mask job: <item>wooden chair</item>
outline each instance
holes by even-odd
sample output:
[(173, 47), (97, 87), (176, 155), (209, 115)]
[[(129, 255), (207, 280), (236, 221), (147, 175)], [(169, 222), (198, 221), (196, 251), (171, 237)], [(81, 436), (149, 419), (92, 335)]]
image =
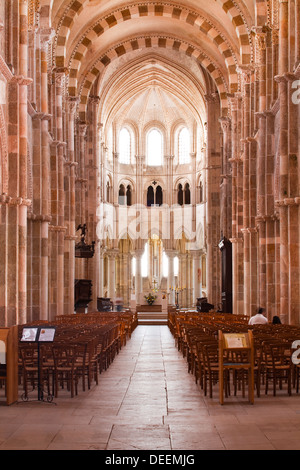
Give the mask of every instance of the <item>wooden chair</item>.
[[(204, 395), (207, 396), (208, 388), (209, 385), (209, 397), (212, 398), (213, 396), (213, 385), (217, 384), (219, 380), (219, 360), (218, 343), (202, 344), (201, 346), (203, 361), (203, 385)], [(228, 383), (226, 379), (225, 385), (226, 397), (228, 390)], [(224, 376), (227, 380), (227, 377), (226, 373)]]
[(283, 387), (283, 382), (287, 383), (287, 389), (288, 395), (292, 395), (292, 390), (291, 386), (292, 382), (292, 372), (291, 351), (288, 343), (280, 341), (273, 342), (272, 340), (263, 342), (262, 353), (262, 359), (265, 370), (265, 394), (268, 395), (269, 381), (273, 381), (273, 396), (276, 396), (277, 386), (278, 385), (281, 391)]
[(37, 390), (39, 385), (43, 391), (45, 386), (47, 387), (48, 395), (50, 395), (51, 385), (51, 379), (53, 371), (53, 362), (49, 363), (48, 361), (49, 357), (48, 350), (44, 344), (40, 349), (40, 355), (38, 356), (37, 344), (22, 344), (19, 349), (21, 358), (21, 364), (23, 383), (24, 394), (23, 397), (26, 401), (28, 398), (30, 386), (32, 390)]
[(64, 383), (67, 383), (67, 388), (70, 392), (73, 399), (75, 393), (77, 396), (78, 390), (77, 386), (78, 380), (77, 371), (75, 366), (77, 354), (76, 345), (54, 344), (52, 349), (53, 353), (54, 365), (54, 389), (55, 397), (59, 396), (58, 395), (59, 385), (64, 389)]

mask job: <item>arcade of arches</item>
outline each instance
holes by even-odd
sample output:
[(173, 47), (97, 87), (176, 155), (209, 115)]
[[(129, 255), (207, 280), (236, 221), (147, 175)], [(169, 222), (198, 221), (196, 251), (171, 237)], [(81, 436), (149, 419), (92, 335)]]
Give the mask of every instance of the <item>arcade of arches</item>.
[[(216, 308), (224, 304), (224, 256), (219, 242), (224, 239), (230, 248), (230, 287), (225, 296), (231, 296), (231, 313), (253, 315), (258, 306), (266, 307), (269, 318), (278, 314), (284, 323), (300, 324), (299, 178), (300, 68), (300, 0), (184, 0), (130, 2), (126, 0), (5, 0), (0, 6), (0, 326), (10, 326), (40, 319), (51, 320), (57, 315), (74, 313), (76, 301), (75, 284), (79, 281), (91, 280), (91, 297), (86, 311), (97, 311), (97, 299), (122, 297), (126, 308), (145, 303), (144, 296), (152, 290), (169, 304), (176, 304), (175, 288), (179, 289), (180, 307), (194, 307), (198, 298), (204, 297)], [(90, 254), (82, 257), (76, 255), (81, 248)]]

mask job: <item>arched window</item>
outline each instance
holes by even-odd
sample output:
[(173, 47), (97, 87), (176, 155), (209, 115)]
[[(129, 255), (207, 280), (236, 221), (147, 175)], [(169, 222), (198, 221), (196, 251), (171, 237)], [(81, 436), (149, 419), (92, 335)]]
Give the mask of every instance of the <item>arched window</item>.
[(199, 202), (202, 203), (204, 201), (203, 196), (203, 185), (202, 181), (200, 181), (199, 190)]
[(152, 186), (149, 186), (147, 192), (147, 207), (152, 207), (150, 206), (154, 205), (154, 190)]
[(147, 242), (145, 246), (145, 249), (141, 259), (141, 271), (142, 277), (147, 277), (148, 275), (148, 259), (149, 247), (149, 243)]
[(156, 190), (155, 204), (161, 206), (163, 203), (163, 192), (161, 186), (158, 186)]
[(106, 201), (109, 202), (110, 202), (110, 188), (109, 181), (107, 181), (106, 186)]
[(184, 193), (184, 204), (188, 204), (187, 205), (191, 203), (190, 200), (190, 187), (188, 183), (186, 183)]
[(185, 127), (184, 126), (179, 133), (178, 138), (178, 148), (179, 164), (183, 164), (191, 162), (190, 161), (190, 137), (189, 130)]
[(125, 197), (125, 187), (122, 183), (119, 188), (119, 196), (118, 201), (119, 205), (125, 205), (126, 202)]
[(161, 166), (163, 163), (163, 139), (162, 135), (160, 131), (156, 129), (152, 129), (147, 135), (147, 164), (150, 166)]
[(183, 191), (182, 186), (183, 185), (179, 184), (178, 189), (178, 203), (179, 205), (183, 205)]
[(163, 255), (163, 277), (167, 278), (169, 273), (169, 259), (164, 250)]
[(179, 273), (179, 259), (180, 258), (176, 257), (174, 259), (174, 276), (177, 277), (178, 277)]
[(163, 191), (161, 187), (162, 186), (157, 186), (156, 191), (152, 185), (148, 187), (147, 194), (147, 207), (150, 207), (154, 205), (161, 206), (163, 203)]
[(130, 164), (131, 162), (131, 138), (130, 133), (127, 128), (122, 128), (120, 132), (119, 139), (119, 162), (123, 164)]
[(134, 256), (132, 259), (132, 263), (131, 267), (132, 271), (132, 276), (135, 276), (136, 274), (136, 259)]
[(178, 204), (182, 206), (183, 205), (187, 205), (191, 204), (191, 200), (190, 187), (189, 183), (186, 183), (183, 188), (182, 184), (179, 184), (178, 187)]
[(131, 206), (132, 204), (132, 194), (130, 185), (127, 186), (126, 194), (127, 202), (127, 206)]

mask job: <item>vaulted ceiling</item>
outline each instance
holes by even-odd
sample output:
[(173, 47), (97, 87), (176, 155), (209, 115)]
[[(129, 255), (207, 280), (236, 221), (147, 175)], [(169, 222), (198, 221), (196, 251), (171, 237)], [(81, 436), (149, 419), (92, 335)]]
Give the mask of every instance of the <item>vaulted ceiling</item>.
[(216, 89), (220, 97), (223, 116), (228, 113), (228, 94), (239, 90), (239, 67), (253, 62), (254, 50), (252, 28), (255, 24), (255, 17), (263, 22), (264, 11), (255, 12), (253, 0), (225, 0), (151, 1), (136, 2), (108, 0), (41, 0), (42, 7), (47, 9), (47, 4), (51, 3), (50, 13), (51, 25), (55, 32), (52, 50), (52, 66), (67, 71), (68, 95), (80, 97), (79, 116), (84, 121), (89, 96), (96, 93), (106, 105), (106, 116), (101, 116), (101, 120), (106, 119), (123, 106), (123, 111), (141, 118), (146, 106), (158, 99), (164, 110), (164, 118), (168, 119), (173, 103), (177, 108), (177, 113), (195, 119), (203, 114), (204, 106), (203, 97)]

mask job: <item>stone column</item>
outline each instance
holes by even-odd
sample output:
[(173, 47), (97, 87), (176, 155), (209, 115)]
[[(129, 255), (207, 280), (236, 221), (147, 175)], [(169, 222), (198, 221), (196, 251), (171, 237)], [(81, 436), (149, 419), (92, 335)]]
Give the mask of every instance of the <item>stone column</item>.
[(102, 248), (99, 243), (100, 250), (99, 259), (99, 274), (98, 293), (98, 297), (104, 297), (104, 254)]
[(56, 217), (55, 219), (57, 224), (53, 229), (54, 235), (57, 245), (57, 258), (55, 270), (57, 274), (56, 282), (57, 288), (57, 299), (56, 308), (57, 314), (61, 314), (66, 313), (64, 303), (65, 274), (64, 269), (64, 238), (66, 230), (64, 223), (64, 200), (65, 196), (64, 189), (64, 154), (66, 145), (63, 139), (63, 92), (66, 69), (56, 68), (54, 70), (55, 86), (55, 95), (56, 99), (55, 104), (56, 141), (56, 167), (54, 173), (56, 177), (57, 190), (56, 195), (57, 201), (57, 205), (55, 213)]
[(284, 323), (288, 322), (289, 302), (288, 294), (289, 290), (289, 270), (288, 247), (288, 206), (283, 202), (288, 196), (288, 134), (288, 90), (286, 78), (283, 76), (277, 76), (276, 78), (279, 84), (280, 119), (279, 140), (280, 177), (280, 198), (277, 202), (280, 215), (280, 316)]
[(136, 203), (139, 205), (144, 205), (145, 201), (144, 202), (143, 191), (143, 171), (145, 159), (145, 157), (141, 155), (136, 155)]
[(49, 221), (51, 220), (50, 213), (50, 202), (49, 198), (50, 190), (50, 149), (49, 126), (49, 121), (52, 117), (49, 113), (48, 96), (48, 70), (47, 65), (49, 44), (53, 36), (54, 31), (50, 29), (42, 29), (40, 32), (41, 48), (41, 69), (40, 82), (41, 112), (42, 116), (41, 123), (41, 162), (42, 192), (41, 197), (42, 201), (41, 210), (43, 217), (41, 224), (41, 298), (41, 310), (39, 316), (40, 319), (49, 320), (48, 303), (48, 289), (49, 284), (48, 280), (49, 270)]
[(95, 179), (95, 200), (95, 238), (96, 242), (94, 263), (95, 271), (95, 283), (94, 289), (96, 300), (96, 310), (97, 308), (97, 299), (99, 296), (101, 281), (102, 283), (101, 264), (102, 262), (101, 257), (102, 237), (98, 230), (102, 221), (100, 217), (102, 199), (101, 196), (101, 187), (103, 184), (101, 177), (102, 173), (101, 148), (101, 132), (102, 126), (97, 121), (97, 114), (96, 112), (94, 117), (95, 121), (95, 164), (96, 168)]
[(243, 240), (239, 232), (240, 216), (239, 212), (240, 210), (239, 206), (241, 202), (240, 185), (241, 185), (240, 158), (240, 150), (239, 143), (240, 139), (239, 118), (240, 118), (239, 113), (240, 95), (232, 95), (229, 97), (231, 104), (232, 134), (231, 133), (232, 148), (230, 162), (232, 166), (232, 237), (230, 240), (232, 243), (232, 278), (233, 300), (233, 314), (239, 314), (244, 312), (244, 307), (243, 296), (244, 292), (243, 279)]
[(18, 134), (19, 142), (19, 153), (18, 157), (19, 161), (19, 196), (22, 202), (19, 206), (18, 229), (18, 310), (17, 323), (22, 324), (26, 322), (27, 318), (26, 309), (27, 311), (27, 209), (28, 203), (23, 203), (27, 200), (27, 109), (28, 104), (27, 101), (28, 91), (27, 87), (32, 83), (31, 79), (26, 78), (28, 73), (28, 46), (27, 42), (28, 32), (28, 4), (27, 0), (19, 0), (19, 36), (18, 40), (19, 46), (19, 65), (18, 70), (19, 76), (17, 79), (19, 87), (18, 118), (19, 130)]
[(193, 271), (193, 301), (192, 299), (193, 306), (195, 306), (198, 298), (201, 298), (202, 294), (202, 282), (201, 263), (202, 251), (198, 250), (194, 250), (196, 251), (192, 251)]
[[(77, 185), (76, 192), (75, 196), (77, 200), (76, 205), (77, 210), (76, 217), (76, 221), (75, 225), (83, 224), (87, 223), (86, 198), (86, 187), (87, 183), (86, 174), (86, 146), (87, 130), (88, 126), (85, 122), (81, 122), (78, 124), (79, 144), (78, 151), (79, 155), (78, 174), (76, 180)], [(86, 274), (85, 270), (86, 266), (86, 259), (77, 259), (76, 262), (77, 267), (76, 272), (79, 279), (86, 279)]]
[(243, 202), (242, 217), (242, 226), (241, 231), (243, 235), (243, 279), (244, 289), (243, 296), (244, 306), (243, 313), (246, 315), (251, 316), (250, 308), (251, 300), (251, 242), (250, 219), (250, 208), (251, 204), (250, 193), (250, 155), (251, 155), (249, 139), (251, 131), (251, 121), (250, 117), (251, 109), (251, 70), (247, 68), (242, 70), (241, 69), (243, 93), (243, 107), (242, 111), (243, 119), (243, 126), (241, 143), (243, 147), (243, 161), (242, 168), (243, 174), (240, 199), (241, 197)]
[(173, 169), (174, 159), (174, 155), (168, 155), (164, 157), (167, 163), (166, 162), (167, 179), (167, 183), (166, 192), (165, 190), (166, 197), (164, 201), (162, 201), (170, 207), (172, 207), (173, 203), (173, 175), (174, 167)]
[(219, 99), (216, 94), (206, 95), (207, 111), (207, 205), (207, 292), (208, 302), (216, 305), (220, 302), (221, 296), (221, 257), (217, 246), (220, 239), (220, 197), (219, 188), (221, 171), (220, 158), (219, 126), (220, 110)]
[(85, 156), (86, 147), (87, 123), (80, 123), (79, 126), (79, 171), (80, 177), (78, 181), (80, 182), (80, 220), (82, 224), (86, 222), (86, 181), (87, 183), (86, 176), (86, 154)]
[(289, 261), (289, 324), (300, 324), (299, 308), (300, 290), (299, 282), (300, 280), (299, 254), (299, 236), (300, 232), (299, 227), (299, 163), (299, 109), (300, 105), (293, 102), (293, 96), (294, 90), (292, 87), (297, 78), (294, 74), (285, 74), (288, 81), (288, 110), (289, 114), (288, 118), (289, 122), (288, 141), (289, 186), (289, 197), (285, 199), (285, 203), (288, 207), (288, 239)]
[(175, 304), (175, 284), (174, 263), (174, 258), (176, 257), (176, 253), (172, 250), (166, 250), (165, 252), (169, 259), (168, 283), (169, 303), (169, 304), (174, 306)]
[(108, 260), (108, 296), (112, 302), (115, 302), (116, 294), (116, 261), (117, 251), (108, 250), (107, 252)]
[(221, 231), (225, 237), (229, 239), (232, 233), (232, 220), (231, 183), (232, 185), (231, 176), (231, 170), (229, 161), (231, 157), (231, 119), (223, 117), (219, 119), (221, 127), (223, 134), (223, 154), (222, 163), (221, 186)]
[(142, 278), (141, 261), (143, 254), (143, 250), (139, 250), (141, 249), (135, 251), (136, 263), (135, 283), (135, 287), (136, 305), (140, 305), (143, 299), (143, 285)]
[(78, 164), (75, 160), (75, 118), (76, 108), (79, 101), (77, 97), (68, 97), (66, 104), (67, 104), (67, 130), (68, 134), (67, 147), (67, 159), (65, 163), (65, 170), (68, 186), (68, 190), (65, 199), (67, 207), (65, 211), (67, 232), (65, 236), (65, 259), (66, 267), (68, 267), (68, 278), (66, 286), (66, 294), (65, 311), (70, 314), (74, 313), (75, 301), (74, 297), (75, 275), (75, 242), (76, 238), (75, 229), (75, 179), (76, 177), (75, 172)]
[(296, 21), (296, 31), (295, 35), (296, 53), (296, 57), (295, 68), (296, 70), (300, 63), (300, 0), (295, 0)]

